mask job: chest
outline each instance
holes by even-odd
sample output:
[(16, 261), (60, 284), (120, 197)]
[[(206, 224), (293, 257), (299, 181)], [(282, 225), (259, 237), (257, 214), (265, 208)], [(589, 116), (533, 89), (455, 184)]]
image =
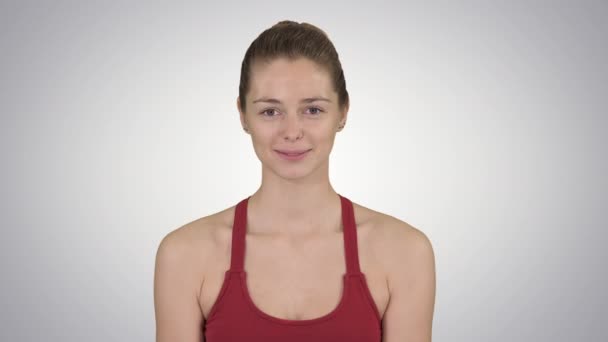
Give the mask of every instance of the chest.
[[(307, 243), (271, 240), (260, 238), (248, 237), (244, 268), (247, 272), (245, 290), (257, 309), (273, 317), (289, 320), (306, 320), (323, 316), (331, 312), (339, 305), (344, 293), (344, 285), (343, 276), (346, 272), (343, 240), (341, 235)], [(223, 248), (214, 267), (207, 270), (201, 289), (199, 304), (204, 317), (208, 317), (210, 311), (217, 300), (223, 284), (225, 272), (230, 266), (230, 247)], [(388, 304), (389, 293), (386, 284), (386, 275), (382, 274), (379, 265), (374, 264), (373, 257), (364, 246), (358, 249), (361, 271), (365, 274), (366, 284), (375, 305), (382, 317)]]

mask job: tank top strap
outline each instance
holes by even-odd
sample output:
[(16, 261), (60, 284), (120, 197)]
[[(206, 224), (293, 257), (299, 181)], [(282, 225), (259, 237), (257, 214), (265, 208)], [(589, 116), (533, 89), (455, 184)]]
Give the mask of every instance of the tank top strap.
[(352, 202), (347, 198), (339, 194), (341, 202), (343, 233), (346, 264), (347, 274), (360, 274), (358, 251), (357, 234), (354, 213)]
[(244, 270), (245, 240), (246, 235), (247, 213), (247, 203), (250, 197), (249, 195), (248, 197), (243, 199), (236, 205), (232, 230), (231, 260), (230, 270), (234, 272), (239, 272)]

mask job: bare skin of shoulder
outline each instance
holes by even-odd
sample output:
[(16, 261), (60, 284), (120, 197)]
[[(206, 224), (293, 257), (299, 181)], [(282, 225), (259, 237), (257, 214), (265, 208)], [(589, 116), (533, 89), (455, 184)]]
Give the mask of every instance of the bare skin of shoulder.
[[(342, 294), (342, 276), (346, 271), (341, 227), (320, 230), (328, 233), (292, 238), (258, 234), (250, 234), (248, 225), (247, 244), (244, 268), (247, 274), (247, 286), (253, 301), (260, 310), (274, 317), (291, 320), (304, 320), (323, 316), (338, 305)], [(390, 245), (396, 234), (405, 234), (414, 228), (395, 218), (364, 207), (353, 202), (357, 232), (360, 268), (365, 275), (370, 293), (382, 318), (390, 301), (389, 280), (391, 269), (396, 255)], [(198, 302), (203, 318), (207, 318), (220, 292), (226, 271), (230, 268), (231, 236), (235, 205), (222, 211), (187, 224), (188, 236), (200, 245), (200, 256), (194, 262), (194, 268), (201, 271), (196, 285), (199, 289)]]

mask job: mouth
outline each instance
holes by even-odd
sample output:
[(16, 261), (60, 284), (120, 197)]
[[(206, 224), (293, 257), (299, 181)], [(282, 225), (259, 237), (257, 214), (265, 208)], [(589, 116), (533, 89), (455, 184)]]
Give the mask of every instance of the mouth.
[(275, 150), (280, 157), (287, 160), (299, 160), (304, 158), (312, 149), (307, 149), (309, 150), (295, 150), (291, 151), (285, 150)]
[(275, 150), (276, 152), (287, 155), (291, 156), (295, 156), (303, 154), (311, 150), (312, 149), (308, 149), (306, 150)]

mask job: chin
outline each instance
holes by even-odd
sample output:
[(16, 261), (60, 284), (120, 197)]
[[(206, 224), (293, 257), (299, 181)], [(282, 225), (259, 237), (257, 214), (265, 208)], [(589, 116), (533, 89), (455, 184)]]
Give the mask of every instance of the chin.
[(314, 168), (309, 164), (294, 164), (290, 165), (280, 160), (274, 160), (268, 164), (268, 170), (278, 176), (284, 179), (293, 179), (293, 180), (307, 177), (313, 172)]

